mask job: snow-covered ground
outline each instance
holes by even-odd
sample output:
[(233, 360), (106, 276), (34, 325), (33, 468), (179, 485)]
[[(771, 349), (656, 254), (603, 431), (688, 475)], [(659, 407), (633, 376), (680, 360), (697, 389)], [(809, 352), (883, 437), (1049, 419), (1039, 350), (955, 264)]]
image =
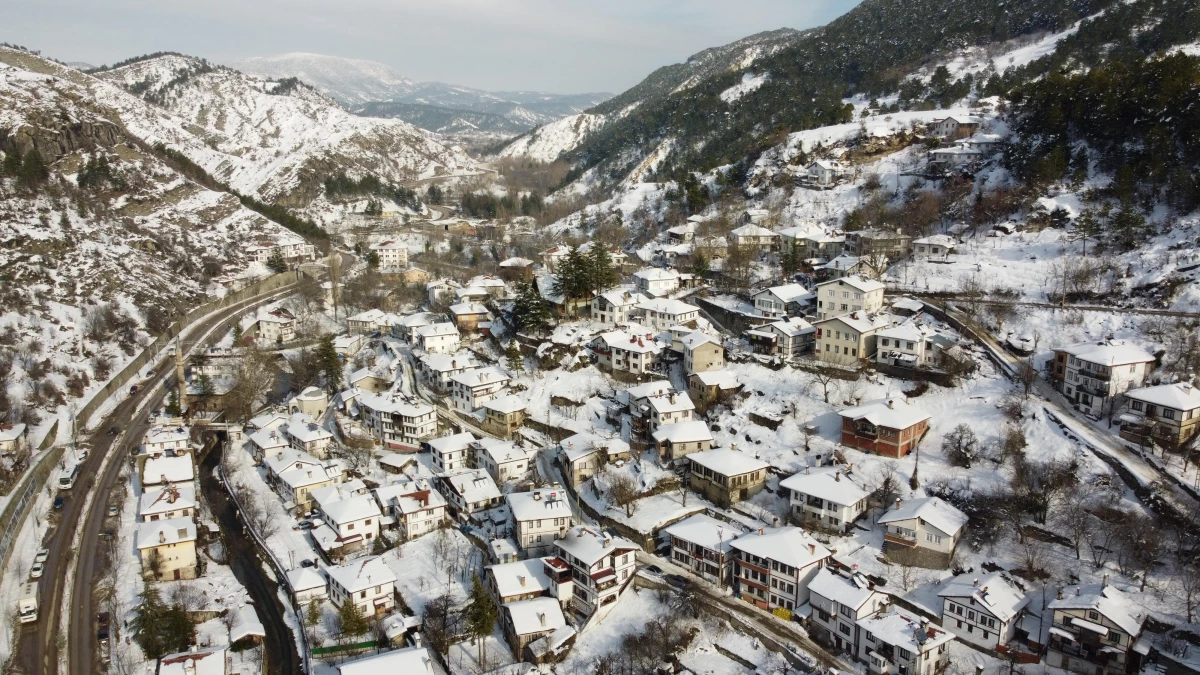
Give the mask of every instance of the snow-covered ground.
[(579, 113), (552, 122), (516, 139), (498, 154), (503, 158), (523, 158), (544, 163), (552, 162), (564, 153), (572, 150), (580, 145), (586, 136), (604, 125), (608, 119), (604, 115), (585, 113)]

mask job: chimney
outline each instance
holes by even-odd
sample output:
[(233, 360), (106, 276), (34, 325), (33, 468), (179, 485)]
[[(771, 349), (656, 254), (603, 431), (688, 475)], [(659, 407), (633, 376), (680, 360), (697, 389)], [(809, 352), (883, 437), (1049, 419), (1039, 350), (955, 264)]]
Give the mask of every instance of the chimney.
[(1063, 592), (1061, 587), (1057, 593), (1057, 599), (1062, 601), (1063, 597)]
[(901, 507), (902, 501), (901, 499), (897, 498), (895, 504), (895, 508), (899, 509)]
[(840, 482), (841, 472), (841, 470), (839, 470), (835, 472), (835, 482)]
[(1106, 588), (1109, 584), (1109, 574), (1105, 573), (1107, 574), (1104, 574), (1102, 584), (1102, 588)]
[(813, 543), (809, 543), (808, 546), (810, 553), (810, 555), (815, 555), (815, 553), (816, 545)]
[(1076, 596), (1080, 596), (1081, 594), (1081, 590), (1079, 586), (1077, 586), (1076, 589)]
[(534, 499), (535, 501), (539, 501), (543, 498), (540, 492), (534, 492)]
[(669, 401), (673, 406), (676, 402), (676, 395), (673, 391), (669, 397)]
[(887, 407), (890, 409), (894, 409), (894, 400), (892, 399), (888, 399), (887, 403)]
[(764, 528), (759, 528), (758, 533), (759, 535), (763, 535), (764, 533)]
[(159, 543), (162, 544), (166, 542), (166, 538), (164, 532), (160, 530), (159, 535)]
[(978, 578), (974, 578), (976, 579), (973, 579), (973, 587), (977, 587), (979, 582)]
[(519, 578), (518, 576), (520, 586), (524, 587), (526, 584), (526, 579), (525, 575), (519, 575)]
[(806, 465), (804, 473), (807, 475), (811, 474), (810, 473), (810, 467)]
[(539, 621), (541, 626), (544, 627), (546, 626), (546, 614), (542, 612), (539, 612), (538, 615)]

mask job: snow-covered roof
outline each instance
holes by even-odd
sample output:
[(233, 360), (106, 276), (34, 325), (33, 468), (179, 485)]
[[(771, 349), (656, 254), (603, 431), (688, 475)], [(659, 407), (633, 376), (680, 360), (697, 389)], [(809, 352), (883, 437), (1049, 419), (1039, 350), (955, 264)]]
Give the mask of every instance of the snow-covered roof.
[(348, 482), (321, 487), (310, 491), (311, 497), (319, 506), (323, 507), (337, 501), (348, 499), (354, 496), (366, 493), (366, 486), (361, 479), (356, 478)]
[(229, 633), (230, 642), (235, 643), (247, 637), (264, 637), (266, 633), (264, 625), (259, 619), (253, 606), (246, 603), (239, 608)]
[(813, 326), (834, 322), (839, 322), (859, 334), (869, 334), (895, 324), (891, 315), (881, 314), (869, 314), (865, 312), (852, 312), (817, 321)]
[(310, 567), (300, 567), (287, 571), (287, 576), (290, 587), (295, 591), (300, 592), (324, 587), (327, 583), (323, 575), (317, 569)]
[(359, 405), (382, 413), (398, 414), (404, 417), (418, 417), (436, 412), (434, 408), (423, 402), (415, 399), (410, 399), (397, 392), (374, 393), (362, 390), (356, 390), (356, 399)]
[(483, 404), (483, 408), (502, 414), (509, 414), (527, 409), (526, 403), (518, 397), (514, 395), (508, 395), (491, 399)]
[(567, 531), (563, 538), (555, 541), (555, 545), (561, 550), (590, 567), (605, 557), (619, 552), (640, 550), (639, 546), (630, 541), (620, 537), (613, 537), (589, 526), (576, 526)]
[(870, 588), (864, 580), (860, 583), (830, 571), (828, 567), (822, 567), (809, 585), (810, 592), (829, 600), (856, 610), (862, 607), (877, 592)]
[(1031, 600), (1024, 590), (1002, 572), (997, 571), (984, 575), (964, 574), (951, 578), (937, 595), (941, 597), (962, 598), (973, 598), (979, 606), (985, 608), (1002, 621), (1008, 621), (1015, 617)]
[(527, 600), (505, 604), (503, 609), (509, 613), (511, 624), (515, 633), (520, 636), (551, 631), (564, 627), (566, 623), (557, 599), (548, 597), (540, 597)]
[(551, 584), (544, 570), (544, 563), (542, 557), (488, 566), (487, 569), (491, 571), (498, 594), (503, 598), (528, 593), (540, 593), (550, 588)]
[(680, 392), (648, 397), (648, 403), (654, 412), (660, 415), (665, 414), (692, 410), (696, 409), (690, 397), (686, 392)]
[(191, 516), (182, 516), (174, 518), (139, 523), (137, 527), (137, 546), (139, 550), (197, 540), (196, 526)]
[(395, 673), (414, 674), (430, 673), (434, 675), (441, 675), (444, 671), (425, 647), (411, 647), (385, 652), (380, 654), (342, 663), (336, 666), (339, 675), (382, 675)]
[(412, 314), (403, 316), (394, 321), (393, 325), (407, 328), (428, 325), (432, 323), (430, 314), (425, 312), (419, 312)]
[(416, 329), (416, 335), (423, 337), (443, 337), (453, 335), (458, 336), (458, 331), (454, 324), (449, 322), (444, 322), (440, 323), (435, 323), (421, 326)]
[(512, 257), (499, 263), (498, 267), (511, 268), (527, 267), (532, 265), (534, 261), (521, 257)]
[(685, 350), (692, 350), (705, 344), (714, 344), (719, 347), (723, 345), (719, 339), (701, 331), (695, 331), (683, 337), (681, 341)]
[(916, 653), (924, 653), (935, 649), (942, 644), (953, 641), (955, 636), (937, 624), (927, 621), (923, 624), (922, 619), (915, 615), (895, 608), (884, 614), (872, 614), (857, 621), (857, 625), (875, 637), (877, 641)]
[(752, 298), (760, 295), (770, 293), (783, 302), (801, 302), (814, 296), (801, 284), (793, 283), (761, 289), (752, 294)]
[(825, 270), (848, 270), (854, 268), (862, 262), (862, 258), (860, 257), (847, 254), (841, 254), (821, 266)]
[(731, 234), (736, 237), (772, 237), (779, 236), (774, 232), (761, 226), (751, 223), (742, 226), (732, 230)]
[(157, 671), (158, 675), (226, 675), (227, 647), (214, 647), (169, 654), (160, 657)]
[(1175, 383), (1130, 390), (1126, 391), (1125, 395), (1131, 399), (1159, 406), (1181, 410), (1189, 410), (1200, 408), (1200, 390), (1188, 383)]
[(293, 490), (340, 478), (342, 471), (336, 464), (324, 465), (316, 464), (285, 470), (277, 474), (278, 479)]
[(191, 455), (150, 457), (143, 466), (142, 474), (146, 483), (151, 484), (162, 482), (178, 483), (193, 480), (195, 476), (194, 467)]
[(1061, 599), (1052, 600), (1047, 607), (1051, 609), (1065, 609), (1094, 610), (1119, 627), (1125, 632), (1131, 635), (1139, 634), (1146, 615), (1144, 611), (1136, 605), (1120, 590), (1110, 585), (1102, 584), (1089, 584), (1063, 587)]
[(370, 323), (379, 323), (384, 317), (386, 313), (379, 309), (371, 309), (352, 316), (348, 317), (347, 321)]
[(1106, 341), (1084, 343), (1055, 349), (1067, 353), (1082, 361), (1105, 366), (1113, 366), (1153, 362), (1155, 357), (1139, 347), (1118, 341)]
[(951, 236), (943, 234), (937, 234), (919, 238), (912, 241), (913, 244), (933, 245), (951, 248), (957, 246), (957, 241)]
[(449, 311), (456, 316), (486, 315), (488, 311), (484, 305), (472, 302), (466, 302), (449, 306)]
[(667, 394), (674, 391), (674, 387), (669, 381), (663, 380), (659, 380), (645, 383), (631, 387), (625, 390), (626, 400), (631, 401), (658, 395)]
[(770, 465), (748, 454), (727, 448), (716, 448), (690, 454), (686, 456), (692, 462), (700, 465), (718, 474), (728, 476), (739, 475), (765, 469)]
[(656, 442), (686, 443), (690, 442), (713, 441), (713, 436), (706, 423), (698, 419), (675, 423), (662, 425), (654, 432), (653, 437)]
[(630, 449), (629, 444), (619, 438), (604, 438), (588, 432), (580, 432), (560, 441), (559, 446), (569, 462), (573, 462), (594, 452), (604, 450), (609, 457), (629, 453)]
[(925, 497), (902, 501), (887, 511), (877, 522), (882, 523), (900, 522), (919, 518), (930, 524), (945, 534), (953, 536), (959, 532), (968, 522), (968, 516), (939, 497)]
[(470, 388), (503, 382), (507, 382), (511, 379), (509, 375), (500, 369), (494, 366), (489, 366), (482, 368), (477, 368), (452, 375), (450, 379), (455, 382), (459, 383), (466, 387)]
[(610, 348), (637, 353), (660, 353), (667, 346), (654, 338), (653, 333), (637, 333), (630, 331), (618, 330), (608, 332), (599, 336), (600, 340)]
[(138, 516), (145, 516), (173, 511), (181, 509), (191, 509), (196, 507), (195, 488), (189, 484), (175, 485), (168, 484), (161, 487), (150, 488), (144, 491), (139, 499)]
[(439, 453), (447, 453), (465, 450), (470, 444), (476, 440), (473, 434), (469, 432), (462, 432), (460, 433), (441, 437), (430, 440), (428, 443), (431, 449)]
[(325, 573), (350, 594), (379, 585), (395, 582), (397, 578), (381, 556), (372, 556), (341, 565), (325, 567)]
[(668, 315), (675, 316), (692, 312), (699, 312), (698, 307), (679, 300), (664, 298), (658, 298), (644, 301), (637, 304), (637, 309), (645, 311), (652, 311)]
[(422, 367), (437, 372), (459, 371), (477, 367), (477, 363), (472, 354), (457, 354), (427, 353), (420, 357)]
[(875, 334), (879, 338), (887, 338), (915, 342), (920, 342), (935, 335), (935, 331), (930, 326), (909, 322), (906, 323), (882, 329)]
[(285, 428), (286, 433), (301, 443), (315, 442), (332, 438), (332, 433), (320, 426), (315, 419), (306, 413), (298, 412), (290, 417)]
[(735, 389), (739, 386), (736, 374), (730, 370), (723, 369), (696, 373), (690, 376), (696, 378), (705, 386), (716, 386), (722, 389)]
[(288, 414), (284, 412), (270, 412), (251, 418), (248, 423), (248, 426), (260, 431), (269, 428), (276, 428), (286, 422)]
[(769, 327), (782, 335), (793, 337), (809, 333), (816, 333), (816, 328), (802, 318), (784, 318), (784, 319), (768, 324)]
[(633, 306), (648, 300), (648, 297), (628, 287), (622, 287), (603, 292), (600, 296), (613, 305), (618, 307)]
[(509, 493), (506, 498), (514, 521), (521, 521), (542, 520), (548, 518), (571, 518), (572, 512), (565, 490), (561, 488), (541, 488), (526, 492)]
[[(143, 443), (146, 444), (183, 443), (186, 445), (190, 437), (189, 432), (186, 427), (168, 426), (156, 426), (148, 432), (144, 438)], [(1, 434), (0, 440), (6, 440)], [(20, 426), (24, 429), (24, 424)]]
[(791, 525), (777, 528), (766, 528), (748, 533), (734, 540), (731, 547), (759, 557), (789, 565), (796, 568), (804, 568), (831, 555), (830, 551), (802, 530)]
[(674, 280), (678, 279), (680, 275), (676, 270), (657, 268), (645, 268), (634, 273), (633, 277), (649, 281), (657, 281)]
[(665, 529), (666, 534), (690, 543), (698, 545), (709, 550), (725, 552), (730, 550), (732, 541), (743, 533), (743, 529), (730, 523), (719, 520), (703, 514), (696, 514)]
[(817, 285), (818, 289), (825, 286), (830, 285), (844, 284), (865, 293), (885, 289), (885, 284), (874, 280), (866, 279), (856, 275), (852, 275), (824, 282)]
[(489, 473), (482, 469), (464, 469), (446, 474), (442, 477), (464, 501), (468, 503), (487, 501), (501, 497), (501, 492)]
[(844, 166), (839, 162), (835, 160), (817, 159), (810, 164), (809, 168), (816, 166), (828, 170), (840, 169)]
[(507, 463), (512, 462), (529, 460), (536, 455), (536, 450), (531, 447), (518, 446), (511, 441), (489, 438), (483, 438), (476, 442), (475, 446), (479, 448), (498, 466), (502, 466)]
[(845, 475), (845, 467), (826, 466), (828, 467), (811, 467), (782, 481), (779, 486), (801, 494), (811, 496), (845, 506), (853, 505), (868, 497), (869, 493), (861, 487), (849, 475)]
[(953, 121), (961, 125), (981, 124), (981, 120), (980, 117), (959, 115), (951, 115), (939, 120), (935, 120), (935, 123), (939, 123), (945, 121)]
[(839, 412), (840, 417), (856, 420), (864, 419), (877, 427), (883, 427), (902, 430), (913, 426), (932, 417), (913, 404), (907, 403), (907, 399), (899, 402), (894, 399), (880, 399), (846, 409)]
[(307, 453), (295, 450), (289, 447), (264, 456), (264, 462), (272, 473), (278, 475), (286, 471), (305, 468), (322, 467), (322, 461)]
[(322, 505), (321, 510), (332, 523), (345, 524), (369, 518), (377, 518), (382, 515), (378, 505), (369, 495), (356, 495), (345, 499), (338, 500)]

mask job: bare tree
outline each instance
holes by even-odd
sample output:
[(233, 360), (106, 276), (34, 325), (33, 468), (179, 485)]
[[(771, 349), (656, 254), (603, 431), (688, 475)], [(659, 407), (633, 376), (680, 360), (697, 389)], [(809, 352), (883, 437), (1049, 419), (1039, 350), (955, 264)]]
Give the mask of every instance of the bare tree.
[(1087, 540), (1093, 524), (1094, 518), (1088, 510), (1088, 493), (1078, 488), (1065, 501), (1062, 509), (1058, 510), (1057, 521), (1059, 529), (1067, 534), (1073, 546), (1077, 560), (1081, 558), (1081, 547)]
[(637, 482), (625, 472), (613, 474), (609, 484), (609, 497), (614, 505), (624, 509), (627, 517), (632, 517), (635, 503), (639, 496), (639, 492)]
[(250, 419), (260, 400), (270, 392), (276, 380), (278, 373), (273, 354), (254, 345), (245, 347), (234, 375), (234, 384), (225, 398), (227, 415), (234, 420), (244, 422)]
[(909, 565), (895, 563), (888, 566), (886, 572), (886, 576), (889, 582), (899, 586), (903, 591), (907, 592), (919, 584), (917, 569)]
[(968, 424), (963, 423), (957, 426), (943, 437), (942, 449), (952, 465), (970, 468), (973, 461), (979, 449), (978, 439), (974, 432)]
[(807, 372), (808, 374), (809, 385), (821, 393), (826, 404), (830, 403), (830, 394), (837, 395), (844, 372), (833, 366), (823, 365), (817, 365)]
[(1187, 616), (1187, 623), (1192, 623), (1200, 606), (1200, 567), (1190, 561), (1180, 565), (1175, 577), (1175, 583), (1176, 595), (1182, 606)]

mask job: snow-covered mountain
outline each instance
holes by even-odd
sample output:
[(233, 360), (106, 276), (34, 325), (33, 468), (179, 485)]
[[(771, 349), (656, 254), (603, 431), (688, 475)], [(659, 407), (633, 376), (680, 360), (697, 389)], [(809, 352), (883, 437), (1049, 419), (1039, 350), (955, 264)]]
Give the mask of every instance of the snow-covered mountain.
[[(517, 133), (593, 107), (611, 97), (609, 93), (591, 93), (564, 95), (522, 91), (492, 92), (437, 82), (414, 82), (385, 65), (377, 62), (306, 53), (290, 53), (276, 56), (250, 58), (232, 62), (228, 66), (243, 72), (276, 80), (294, 77), (315, 87), (349, 108), (363, 114), (380, 114), (405, 120), (427, 129), (423, 124), (436, 119), (439, 126), (447, 126), (447, 119), (458, 118), (458, 122), (472, 123), (468, 116), (453, 113), (468, 112), (502, 116), (515, 125)], [(390, 109), (378, 103), (399, 103), (416, 104), (424, 107), (395, 106)], [(428, 107), (447, 109), (442, 111), (430, 111)]]
[(523, 158), (545, 163), (551, 162), (580, 145), (588, 134), (602, 127), (606, 121), (606, 116), (584, 113), (566, 117), (536, 129), (518, 138), (506, 146), (498, 153), (500, 157), (515, 158)]
[[(203, 168), (238, 191), (290, 206), (305, 206), (319, 195), (324, 178), (341, 170), (362, 174), (370, 173), (386, 181), (401, 182), (472, 167), (474, 162), (457, 147), (449, 147), (437, 136), (400, 120), (367, 118), (351, 114), (323, 94), (295, 80), (268, 81), (186, 56), (162, 55), (96, 73), (96, 77), (135, 94), (163, 112), (153, 125), (142, 118), (145, 105), (140, 102), (133, 121), (147, 141), (173, 144)], [(126, 107), (127, 96), (113, 102)]]

